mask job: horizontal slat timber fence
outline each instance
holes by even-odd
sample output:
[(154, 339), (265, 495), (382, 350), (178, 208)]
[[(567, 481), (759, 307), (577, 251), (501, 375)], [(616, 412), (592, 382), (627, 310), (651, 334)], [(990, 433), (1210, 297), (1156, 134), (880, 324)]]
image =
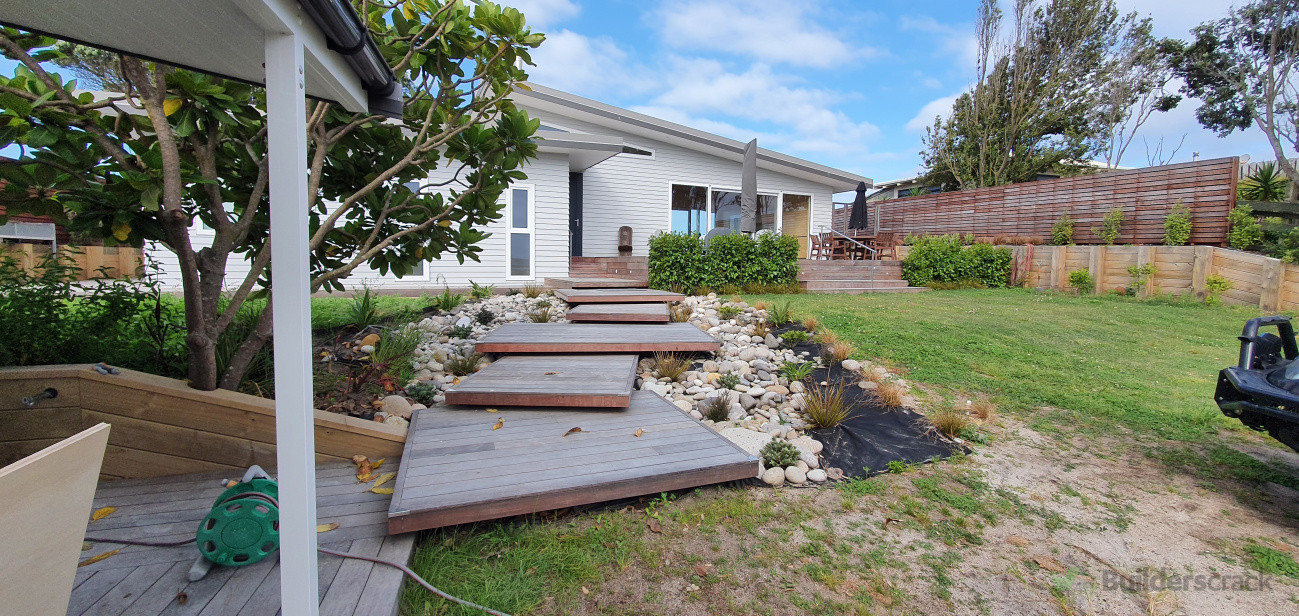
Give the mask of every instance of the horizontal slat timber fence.
[[(133, 278), (138, 276), (142, 261), (142, 249), (125, 246), (60, 246), (59, 250), (73, 259), (81, 270), (79, 280), (88, 280), (102, 277), (101, 268), (105, 268), (110, 278)], [(51, 253), (51, 246), (47, 244), (10, 243), (0, 245), (0, 250), (16, 258), (25, 270), (30, 271), (47, 255)]]
[[(101, 422), (111, 424), (110, 440), (100, 474), (105, 479), (153, 477), (211, 471), (230, 471), (234, 477), (252, 464), (275, 467), (275, 401), (226, 390), (198, 391), (177, 380), (126, 370), (116, 375), (98, 374), (89, 364), (0, 368), (0, 467)], [(374, 459), (400, 456), (405, 442), (405, 429), (317, 410), (314, 417), (317, 461), (350, 461), (351, 455), (362, 454)], [(50, 387), (58, 391), (58, 396), (27, 407), (21, 401)]]
[(1111, 171), (1072, 177), (912, 197), (869, 203), (873, 215), (879, 215), (878, 230), (917, 235), (959, 233), (991, 238), (1008, 236), (1050, 238), (1052, 226), (1066, 214), (1075, 221), (1073, 241), (1079, 244), (1103, 244), (1096, 233), (1106, 213), (1120, 206), (1126, 215), (1116, 244), (1163, 244), (1164, 221), (1171, 207), (1179, 200), (1190, 208), (1193, 221), (1192, 244), (1222, 245), (1226, 240), (1228, 213), (1235, 204), (1239, 169), (1238, 158), (1230, 157), (1138, 169)]

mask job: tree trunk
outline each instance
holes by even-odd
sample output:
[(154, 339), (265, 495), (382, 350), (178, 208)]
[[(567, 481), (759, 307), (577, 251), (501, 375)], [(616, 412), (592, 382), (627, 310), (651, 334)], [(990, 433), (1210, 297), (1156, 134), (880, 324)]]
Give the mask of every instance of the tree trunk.
[(220, 379), (219, 387), (223, 389), (236, 390), (244, 378), (253, 360), (271, 337), (273, 329), (272, 308), (273, 297), (268, 293), (268, 300), (253, 329), (236, 350)]

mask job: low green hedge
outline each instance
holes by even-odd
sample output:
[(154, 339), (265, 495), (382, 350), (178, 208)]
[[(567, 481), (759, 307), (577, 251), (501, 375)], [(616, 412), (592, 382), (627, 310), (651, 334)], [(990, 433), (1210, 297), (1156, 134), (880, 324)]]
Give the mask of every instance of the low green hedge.
[(687, 233), (671, 233), (661, 232), (649, 238), (649, 284), (651, 288), (691, 292), (705, 287), (716, 290), (756, 285), (775, 286), (797, 285), (799, 244), (796, 238), (772, 233), (760, 233), (756, 239), (740, 233), (713, 237), (706, 251), (699, 235)]
[(902, 274), (911, 286), (926, 286), (932, 282), (951, 283), (966, 281), (975, 281), (992, 288), (1006, 287), (1010, 277), (1012, 251), (1007, 248), (979, 242), (964, 248), (961, 238), (955, 235), (939, 235), (913, 238), (910, 249), (902, 264)]

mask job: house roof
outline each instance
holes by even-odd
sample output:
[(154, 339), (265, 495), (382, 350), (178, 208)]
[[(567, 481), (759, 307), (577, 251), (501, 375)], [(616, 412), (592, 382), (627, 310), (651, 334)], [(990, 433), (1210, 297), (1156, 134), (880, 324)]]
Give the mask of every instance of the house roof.
[[(721, 136), (536, 84), (527, 83), (528, 90), (520, 89), (511, 94), (516, 103), (630, 133), (640, 135), (738, 162), (743, 160), (744, 143)], [(775, 171), (829, 186), (836, 192), (854, 190), (860, 181), (872, 186), (873, 181), (869, 178), (763, 148), (758, 149), (758, 168)]]

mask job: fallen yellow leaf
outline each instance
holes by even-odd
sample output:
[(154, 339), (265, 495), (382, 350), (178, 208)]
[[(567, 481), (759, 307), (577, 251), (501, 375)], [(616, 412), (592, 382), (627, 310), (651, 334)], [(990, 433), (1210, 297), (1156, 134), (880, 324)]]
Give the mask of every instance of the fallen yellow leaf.
[(374, 483), (373, 487), (376, 488), (394, 479), (397, 473), (395, 472), (389, 472), (381, 474), (375, 483)]
[(387, 458), (382, 458), (372, 463), (372, 467), (371, 465), (372, 470), (380, 468), (386, 459)]
[(587, 587), (583, 586), (582, 585), (581, 590), (582, 594), (586, 595), (590, 595), (590, 591)]
[(329, 532), (336, 529), (340, 526), (338, 522), (333, 522), (326, 524), (318, 525), (316, 529), (318, 533), (322, 533)]
[(117, 507), (103, 507), (93, 512), (91, 517), (91, 521), (97, 521), (105, 518), (117, 511)]
[(81, 567), (93, 564), (102, 561), (119, 553), (121, 549), (115, 549), (91, 557), (83, 561), (79, 562), (77, 566)]
[(394, 490), (392, 488), (388, 488), (376, 487), (377, 488), (372, 488), (368, 491), (378, 494), (384, 494), (389, 495), (393, 494)]
[(498, 419), (498, 420), (492, 428), (492, 430), (496, 430), (502, 428), (504, 423), (503, 417), (502, 419)]
[(644, 433), (643, 429), (638, 428), (636, 432), (634, 434), (635, 437), (641, 437)]
[(574, 427), (567, 431), (563, 436), (565, 437), (575, 433), (579, 433), (583, 431), (582, 428), (578, 427)]
[(455, 377), (452, 382), (453, 386), (457, 385), (460, 383), (460, 379), (459, 377)]
[(492, 408), (488, 408), (484, 410), (489, 413), (498, 413), (500, 409)]

